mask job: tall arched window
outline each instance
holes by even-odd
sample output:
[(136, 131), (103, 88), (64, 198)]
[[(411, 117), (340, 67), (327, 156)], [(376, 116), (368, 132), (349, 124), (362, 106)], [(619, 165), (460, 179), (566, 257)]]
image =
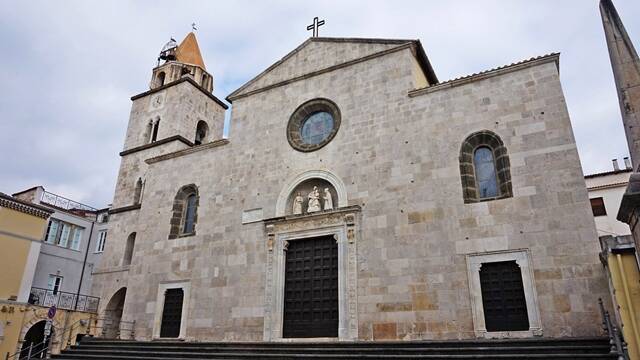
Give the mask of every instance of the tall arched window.
[(145, 141), (148, 143), (150, 143), (154, 125), (153, 120), (150, 120), (147, 125), (147, 127), (145, 133)]
[(151, 140), (151, 142), (155, 142), (157, 139), (159, 127), (160, 119), (157, 119), (154, 125)]
[(206, 142), (207, 140), (208, 131), (209, 129), (207, 123), (201, 120), (197, 122), (196, 133), (194, 143), (195, 145), (199, 145)]
[(158, 86), (160, 86), (164, 85), (165, 80), (165, 76), (166, 76), (164, 72), (160, 72), (159, 74), (158, 72)]
[(193, 233), (194, 229), (195, 222), (196, 200), (196, 195), (192, 193), (187, 198), (185, 203), (186, 203), (185, 215), (184, 218), (183, 233)]
[(173, 239), (184, 236), (188, 236), (195, 235), (196, 231), (197, 217), (197, 211), (199, 200), (198, 189), (195, 184), (191, 184), (182, 187), (178, 192), (175, 197), (172, 210), (173, 214), (170, 223), (170, 230), (168, 238)]
[(471, 203), (508, 197), (512, 197), (512, 189), (509, 159), (506, 148), (498, 135), (488, 130), (484, 130), (472, 134), (465, 139), (462, 145), (459, 159), (464, 201), (466, 203)]
[(476, 186), (479, 198), (490, 198), (498, 196), (497, 174), (496, 173), (495, 163), (492, 150), (484, 145), (476, 149), (474, 153), (474, 165), (476, 181)]
[(123, 266), (125, 266), (130, 265), (132, 260), (135, 243), (136, 233), (134, 232), (128, 236), (127, 240), (124, 254), (123, 259)]

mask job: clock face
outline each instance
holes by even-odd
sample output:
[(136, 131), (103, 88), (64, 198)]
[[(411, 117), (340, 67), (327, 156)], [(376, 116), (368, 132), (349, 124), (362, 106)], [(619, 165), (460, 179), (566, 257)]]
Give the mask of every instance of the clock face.
[(149, 105), (150, 110), (157, 110), (163, 107), (164, 103), (164, 95), (162, 92), (161, 94), (157, 94), (153, 96), (150, 100), (150, 104)]

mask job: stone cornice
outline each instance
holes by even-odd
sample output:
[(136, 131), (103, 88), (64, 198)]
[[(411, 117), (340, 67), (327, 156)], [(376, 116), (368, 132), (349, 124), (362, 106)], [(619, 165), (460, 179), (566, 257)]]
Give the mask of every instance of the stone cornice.
[(3, 193), (0, 193), (0, 206), (31, 215), (45, 219), (47, 219), (54, 211), (42, 206), (37, 205), (25, 202), (12, 197)]
[(130, 205), (117, 208), (113, 208), (109, 210), (109, 214), (115, 214), (130, 211), (137, 210), (141, 208), (141, 204), (133, 204), (135, 205)]
[(324, 217), (333, 215), (346, 213), (361, 212), (361, 207), (358, 205), (351, 205), (353, 206), (342, 207), (337, 209), (326, 211), (322, 211), (316, 212), (309, 214), (293, 215), (289, 215), (265, 219), (262, 221), (266, 224), (273, 224), (285, 222), (296, 221), (301, 221)]
[(189, 83), (195, 87), (212, 100), (214, 101), (226, 110), (229, 107), (223, 102), (197, 83), (198, 82), (187, 76), (181, 78), (172, 82), (170, 82), (161, 86), (144, 92), (133, 96), (131, 98), (132, 101), (163, 90), (172, 86), (185, 82)]
[(220, 139), (211, 142), (181, 150), (165, 154), (144, 160), (147, 164), (151, 164), (162, 161), (183, 156), (197, 152), (229, 144), (229, 139)]
[(478, 73), (443, 82), (423, 88), (409, 91), (409, 97), (414, 97), (445, 89), (451, 88), (477, 81), (517, 71), (550, 62), (555, 62), (557, 67), (559, 67), (559, 53), (554, 53), (542, 56), (503, 66)]
[(125, 272), (130, 270), (130, 265), (125, 265), (123, 266), (112, 267), (106, 268), (97, 269), (91, 274), (93, 275), (104, 274), (120, 272)]
[(119, 153), (120, 156), (125, 156), (137, 152), (152, 148), (169, 143), (175, 141), (179, 141), (189, 146), (195, 146), (192, 142), (180, 135), (175, 135), (169, 137), (136, 147), (125, 150)]

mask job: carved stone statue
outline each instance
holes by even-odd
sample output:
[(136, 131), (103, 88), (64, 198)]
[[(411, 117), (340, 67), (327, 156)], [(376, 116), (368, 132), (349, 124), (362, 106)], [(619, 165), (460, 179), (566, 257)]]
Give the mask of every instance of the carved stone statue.
[(320, 195), (316, 185), (314, 186), (312, 191), (308, 194), (308, 203), (307, 212), (310, 213), (314, 212), (321, 211), (320, 199)]
[(302, 214), (302, 208), (304, 199), (301, 193), (302, 192), (298, 192), (293, 202), (293, 211), (292, 211), (294, 215), (298, 215)]
[(324, 197), (323, 195), (324, 201), (324, 210), (331, 210), (334, 208), (333, 205), (332, 196), (328, 188), (325, 188), (324, 191)]

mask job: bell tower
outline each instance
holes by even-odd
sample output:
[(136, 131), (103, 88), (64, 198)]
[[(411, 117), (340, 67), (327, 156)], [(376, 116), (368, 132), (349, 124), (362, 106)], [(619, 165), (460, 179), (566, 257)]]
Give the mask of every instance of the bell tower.
[(154, 89), (177, 80), (185, 76), (191, 77), (195, 82), (209, 92), (213, 92), (213, 78), (211, 74), (207, 72), (200, 50), (199, 46), (194, 33), (190, 32), (179, 45), (172, 37), (164, 46), (158, 57), (158, 65), (154, 68), (150, 85), (150, 89)]
[(171, 153), (178, 153), (190, 148), (215, 143), (223, 138), (223, 131), (225, 112), (228, 106), (212, 94), (213, 88), (213, 77), (206, 69), (195, 34), (190, 31), (179, 45), (173, 38), (164, 45), (157, 58), (157, 65), (153, 68), (149, 89), (132, 97), (132, 107), (123, 149), (121, 153), (121, 166), (113, 202), (114, 210), (122, 212), (121, 218), (128, 216), (129, 212), (144, 206), (145, 192), (148, 165), (145, 160)]

